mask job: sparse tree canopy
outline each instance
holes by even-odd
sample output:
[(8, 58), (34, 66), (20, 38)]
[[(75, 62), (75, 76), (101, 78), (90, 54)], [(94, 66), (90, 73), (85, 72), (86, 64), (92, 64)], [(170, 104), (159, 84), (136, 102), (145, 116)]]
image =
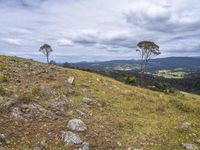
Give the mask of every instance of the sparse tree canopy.
[(49, 62), (49, 58), (50, 54), (53, 50), (50, 45), (46, 44), (44, 44), (40, 47), (39, 51), (43, 53), (46, 57), (47, 61), (48, 64)]
[(143, 87), (144, 76), (148, 62), (149, 62), (149, 60), (158, 55), (161, 54), (159, 48), (160, 47), (153, 42), (151, 41), (142, 41), (138, 43), (137, 46), (138, 47), (136, 51), (139, 52), (140, 65), (141, 75), (141, 84)]

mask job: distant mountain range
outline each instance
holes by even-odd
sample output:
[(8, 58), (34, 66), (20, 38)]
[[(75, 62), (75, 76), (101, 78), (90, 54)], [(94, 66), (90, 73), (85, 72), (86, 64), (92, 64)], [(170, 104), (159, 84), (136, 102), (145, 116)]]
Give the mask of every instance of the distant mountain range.
[[(163, 58), (153, 59), (149, 62), (148, 67), (148, 71), (154, 71), (166, 69), (172, 70), (177, 69), (183, 69), (187, 71), (199, 71), (200, 69), (200, 57), (166, 57), (168, 58)], [(72, 66), (78, 68), (85, 68), (93, 70), (101, 70), (105, 71), (116, 70), (124, 70), (122, 71), (134, 70), (138, 69), (139, 65), (139, 61), (137, 60), (111, 60), (113, 61), (97, 62), (87, 62), (71, 63)]]

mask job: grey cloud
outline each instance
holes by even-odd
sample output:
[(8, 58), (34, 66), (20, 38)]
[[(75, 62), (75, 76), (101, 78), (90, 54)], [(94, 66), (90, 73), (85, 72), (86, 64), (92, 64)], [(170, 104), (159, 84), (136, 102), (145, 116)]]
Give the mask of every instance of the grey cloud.
[(132, 35), (125, 36), (121, 35), (113, 36), (114, 37), (109, 37), (105, 34), (94, 33), (91, 35), (90, 33), (89, 35), (85, 34), (81, 35), (77, 35), (77, 37), (72, 38), (73, 43), (79, 44), (83, 46), (94, 46), (101, 45), (101, 48), (110, 49), (108, 48), (116, 49), (123, 48), (121, 49), (132, 48), (136, 48), (137, 41), (136, 40)]
[[(54, 55), (58, 54), (72, 56), (76, 55), (78, 57), (73, 57), (74, 61), (79, 61), (78, 58), (82, 59), (107, 59), (128, 58), (137, 57), (135, 51), (137, 43), (142, 40), (151, 40), (159, 44), (162, 51), (162, 56), (170, 56), (182, 54), (188, 55), (188, 53), (199, 55), (200, 33), (200, 21), (199, 0), (166, 0), (162, 1), (150, 0), (141, 0), (139, 1), (129, 0), (58, 0), (0, 0), (0, 54), (14, 54), (26, 57), (31, 56), (36, 58), (39, 56), (31, 55), (31, 53), (37, 52), (41, 44), (46, 43), (51, 44), (54, 50)], [(86, 57), (84, 54), (88, 54)]]
[(157, 31), (165, 33), (169, 33), (186, 32), (197, 30), (200, 31), (199, 27), (200, 25), (200, 17), (192, 16), (191, 17), (186, 14), (185, 13), (183, 9), (183, 12), (172, 12), (169, 8), (163, 7), (160, 6), (160, 12), (159, 10), (155, 13), (152, 14), (146, 10), (136, 11), (130, 12), (126, 14), (126, 21), (131, 24), (139, 27), (142, 28), (153, 31)]

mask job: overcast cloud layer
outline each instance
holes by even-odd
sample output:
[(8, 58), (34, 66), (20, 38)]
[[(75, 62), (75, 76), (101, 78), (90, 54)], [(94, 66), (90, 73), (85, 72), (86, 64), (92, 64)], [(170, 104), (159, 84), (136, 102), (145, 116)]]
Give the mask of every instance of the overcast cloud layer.
[(144, 40), (151, 40), (159, 45), (163, 54), (159, 57), (176, 56), (200, 56), (200, 0), (112, 0), (0, 0), (0, 54), (7, 55), (13, 55), (42, 60), (43, 55), (38, 52), (39, 47), (44, 43), (48, 43), (53, 47), (54, 51), (51, 58), (57, 61), (68, 61), (72, 62), (101, 60), (124, 59), (132, 59), (138, 56), (135, 51), (137, 42)]

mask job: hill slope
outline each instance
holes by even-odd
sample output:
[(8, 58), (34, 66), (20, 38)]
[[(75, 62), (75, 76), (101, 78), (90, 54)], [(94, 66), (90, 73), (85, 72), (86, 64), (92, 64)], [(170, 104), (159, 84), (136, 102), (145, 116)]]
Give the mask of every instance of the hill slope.
[[(71, 130), (67, 125), (70, 119), (81, 119), (87, 127), (87, 130), (82, 132), (72, 131), (77, 135), (79, 135), (82, 141), (89, 143), (90, 149), (100, 149), (104, 150), (111, 149), (155, 149), (180, 149), (189, 145), (180, 145), (184, 143), (194, 144), (188, 146), (198, 147), (200, 138), (200, 99), (198, 96), (186, 94), (177, 96), (169, 95), (140, 88), (129, 86), (111, 79), (99, 75), (77, 70), (45, 65), (34, 61), (13, 57), (0, 56), (0, 142), (3, 147), (18, 149), (38, 149), (42, 148), (49, 149), (63, 149), (86, 148), (87, 144), (81, 144), (79, 141), (77, 145), (66, 144), (63, 140), (64, 132)], [(72, 83), (74, 77), (74, 83)]]

